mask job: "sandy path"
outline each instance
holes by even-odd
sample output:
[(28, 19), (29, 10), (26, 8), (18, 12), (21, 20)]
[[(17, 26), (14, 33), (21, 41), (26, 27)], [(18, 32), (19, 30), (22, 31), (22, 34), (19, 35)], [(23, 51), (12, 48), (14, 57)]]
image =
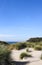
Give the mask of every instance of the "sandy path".
[[(28, 50), (33, 51), (29, 53), (34, 57), (24, 59), (22, 60), (19, 58), (21, 53), (24, 52), (26, 52), (26, 49), (18, 50), (12, 50), (11, 53), (11, 57), (14, 62), (14, 60), (20, 62), (25, 62), (30, 61), (30, 63), (29, 64), (27, 63), (26, 65), (42, 65), (42, 60), (41, 62), (40, 57), (42, 52), (40, 51), (35, 51), (35, 50), (31, 48)], [(20, 63), (20, 65), (21, 65), (21, 64)]]
[(26, 52), (26, 49), (21, 49), (23, 50), (12, 50), (11, 53), (11, 57), (14, 62), (14, 58), (15, 60), (16, 61), (23, 61), (19, 59), (21, 58), (19, 58), (21, 53), (24, 52)]
[(42, 60), (38, 61), (32, 62), (28, 64), (25, 65), (42, 65)]

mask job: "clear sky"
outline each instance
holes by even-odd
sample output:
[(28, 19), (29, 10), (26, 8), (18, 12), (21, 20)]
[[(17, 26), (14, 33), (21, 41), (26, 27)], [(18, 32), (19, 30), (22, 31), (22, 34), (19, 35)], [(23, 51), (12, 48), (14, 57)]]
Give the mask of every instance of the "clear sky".
[(0, 0), (0, 40), (11, 41), (23, 41), (31, 37), (42, 37), (42, 0)]

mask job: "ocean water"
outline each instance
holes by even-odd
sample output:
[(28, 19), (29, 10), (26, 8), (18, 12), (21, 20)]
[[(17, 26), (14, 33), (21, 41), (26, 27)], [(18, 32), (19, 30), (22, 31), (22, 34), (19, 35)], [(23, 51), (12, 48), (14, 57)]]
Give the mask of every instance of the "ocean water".
[(18, 43), (16, 42), (8, 42), (6, 43), (13, 44)]

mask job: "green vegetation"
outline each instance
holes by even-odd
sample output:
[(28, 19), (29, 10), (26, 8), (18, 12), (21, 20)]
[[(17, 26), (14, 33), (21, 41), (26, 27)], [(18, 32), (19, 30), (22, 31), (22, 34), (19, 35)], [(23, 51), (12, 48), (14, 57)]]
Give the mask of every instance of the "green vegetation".
[(12, 50), (15, 49), (15, 44), (12, 44), (8, 45), (8, 50)]
[(42, 50), (42, 47), (40, 45), (36, 45), (35, 48), (35, 50)]
[[(31, 55), (27, 54), (27, 52), (29, 52), (28, 48), (34, 48), (35, 50), (42, 50), (42, 38), (31, 38), (25, 42), (20, 42), (15, 44), (9, 44), (7, 42), (4, 42), (4, 41), (0, 41), (0, 62), (1, 62), (0, 65), (6, 65), (6, 64), (1, 64), (3, 62), (9, 63), (10, 62), (9, 55), (10, 55), (10, 52), (11, 50), (16, 49), (16, 50), (21, 50), (21, 49), (27, 48), (26, 50), (26, 53), (25, 52), (24, 53), (21, 53), (20, 57), (22, 60), (24, 57), (31, 57)], [(42, 54), (41, 56), (40, 59), (42, 59)], [(7, 64), (7, 65), (9, 65)]]
[(17, 43), (15, 46), (16, 49), (19, 50), (27, 47), (26, 44), (27, 43)]
[[(30, 48), (34, 48), (35, 50), (38, 46), (40, 49), (41, 51), (42, 48), (42, 38), (36, 37), (38, 38), (31, 38), (25, 42), (19, 42), (15, 44), (12, 44), (8, 45), (8, 47), (10, 50), (15, 49), (19, 50), (27, 47)], [(41, 47), (41, 48), (40, 48), (40, 47)]]
[(27, 53), (23, 52), (25, 53), (21, 53), (20, 58), (20, 59), (24, 59), (23, 58), (28, 56)]
[[(10, 51), (8, 50), (8, 46), (5, 46), (7, 45), (3, 43), (2, 45), (0, 42), (0, 65), (6, 65), (7, 64), (8, 65), (9, 63), (9, 59)], [(4, 63), (3, 64), (3, 62), (4, 62)]]
[(29, 49), (27, 47), (26, 52), (29, 52)]
[(40, 59), (42, 60), (42, 53)]
[(3, 45), (3, 44), (6, 45), (10, 45), (8, 43), (4, 41), (0, 41), (0, 44)]
[(26, 41), (29, 42), (41, 42), (42, 41), (42, 37), (38, 37), (34, 38), (30, 38), (29, 40)]
[(25, 57), (33, 57), (31, 55), (24, 52), (22, 54), (21, 52), (20, 59), (23, 59)]
[(18, 50), (26, 48), (34, 48), (36, 50), (42, 50), (42, 42), (19, 42), (21, 43), (12, 44), (8, 45), (8, 49), (12, 50), (13, 49), (17, 49)]

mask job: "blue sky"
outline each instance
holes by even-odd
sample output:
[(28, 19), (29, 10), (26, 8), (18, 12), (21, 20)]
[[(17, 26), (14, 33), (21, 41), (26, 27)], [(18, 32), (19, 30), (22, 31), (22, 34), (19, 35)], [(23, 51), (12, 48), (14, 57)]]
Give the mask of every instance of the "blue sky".
[(42, 0), (0, 0), (0, 40), (9, 41), (24, 41), (31, 37), (42, 37)]

